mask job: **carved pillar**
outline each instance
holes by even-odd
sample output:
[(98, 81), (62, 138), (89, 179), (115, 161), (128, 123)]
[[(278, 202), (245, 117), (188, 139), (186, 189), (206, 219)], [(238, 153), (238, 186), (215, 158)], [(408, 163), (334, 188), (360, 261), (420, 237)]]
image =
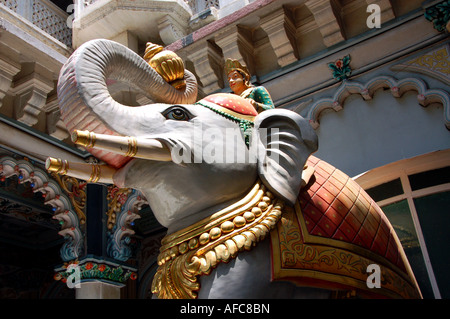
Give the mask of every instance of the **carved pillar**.
[[(92, 270), (95, 265), (99, 274), (104, 273), (106, 266), (102, 259), (106, 256), (106, 227), (104, 219), (104, 214), (107, 209), (106, 196), (106, 187), (102, 185), (92, 184), (87, 184), (87, 190), (86, 213), (86, 255), (81, 262), (87, 271)], [(76, 290), (76, 299), (120, 299), (120, 286), (101, 281), (100, 278), (93, 278), (93, 280), (87, 281), (79, 279), (80, 281)], [(86, 258), (88, 260), (87, 267), (85, 262)]]
[(295, 35), (296, 31), (295, 24), (291, 16), (282, 8), (281, 8), (260, 19), (260, 24), (262, 28), (267, 34), (270, 42), (278, 59), (278, 63), (280, 67), (283, 67), (298, 60), (298, 53)]
[(120, 289), (115, 285), (110, 284), (103, 282), (95, 281), (93, 282), (86, 282), (82, 283), (80, 288), (76, 289), (76, 299), (120, 299)]
[(54, 85), (52, 81), (45, 79), (38, 74), (34, 72), (15, 82), (10, 92), (15, 96), (14, 103), (14, 117), (19, 121), (30, 126), (33, 126), (37, 124), (44, 109), (46, 102), (48, 93), (52, 91), (54, 87)]
[(61, 119), (61, 116), (59, 108), (58, 100), (56, 95), (52, 95), (54, 96), (48, 98), (47, 103), (45, 107), (46, 117), (46, 132), (50, 135), (60, 140), (64, 140), (69, 137), (69, 133), (64, 123)]
[(195, 71), (200, 80), (202, 85), (203, 93), (207, 95), (224, 87), (223, 78), (223, 58), (219, 48), (208, 42), (199, 45), (193, 48), (192, 53), (188, 55), (188, 59), (194, 64)]
[(251, 74), (256, 74), (253, 56), (254, 52), (253, 44), (250, 32), (244, 29), (234, 25), (224, 29), (221, 33), (216, 36), (215, 41), (218, 46), (222, 49), (223, 55), (225, 59), (230, 58), (238, 60), (242, 64), (246, 65)]
[(344, 40), (344, 36), (340, 27), (338, 19), (341, 18), (336, 16), (334, 11), (330, 0), (309, 0), (304, 3), (313, 15), (323, 37), (324, 44), (329, 47), (340, 42)]
[[(137, 212), (146, 202), (138, 192), (126, 189), (119, 189), (114, 186), (106, 186), (99, 184), (84, 184), (86, 188), (84, 228), (84, 244), (83, 254), (77, 254), (75, 258), (64, 258), (68, 261), (61, 267), (57, 269), (56, 279), (66, 282), (69, 288), (76, 288), (76, 299), (120, 299), (120, 291), (126, 284), (129, 279), (137, 280), (136, 268), (126, 263), (132, 252), (129, 246), (129, 236), (134, 233), (131, 227), (138, 216)], [(65, 218), (61, 213), (59, 218)]]
[(11, 62), (4, 60), (0, 57), (0, 110), (1, 110), (3, 103), (3, 99), (10, 88), (12, 83), (13, 78), (20, 70), (20, 65), (15, 64)]

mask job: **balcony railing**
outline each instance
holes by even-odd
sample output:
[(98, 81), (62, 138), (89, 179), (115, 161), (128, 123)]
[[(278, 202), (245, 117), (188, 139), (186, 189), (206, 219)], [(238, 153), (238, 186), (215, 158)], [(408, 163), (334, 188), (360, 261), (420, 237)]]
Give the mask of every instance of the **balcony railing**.
[(0, 0), (0, 4), (5, 6), (31, 22), (36, 26), (53, 37), (69, 47), (72, 47), (72, 31), (69, 27), (68, 22), (69, 14), (65, 12), (48, 0)]
[(211, 7), (214, 7), (218, 9), (220, 8), (220, 1), (218, 0), (185, 0), (185, 1), (189, 6), (193, 12), (193, 14), (196, 14), (201, 12)]
[[(192, 11), (193, 16), (194, 15), (203, 11), (211, 7), (214, 7), (218, 9), (220, 8), (220, 1), (218, 0), (183, 0), (184, 2), (188, 4)], [(102, 0), (78, 0), (78, 5), (77, 9), (81, 11), (88, 6), (96, 2), (100, 1)]]

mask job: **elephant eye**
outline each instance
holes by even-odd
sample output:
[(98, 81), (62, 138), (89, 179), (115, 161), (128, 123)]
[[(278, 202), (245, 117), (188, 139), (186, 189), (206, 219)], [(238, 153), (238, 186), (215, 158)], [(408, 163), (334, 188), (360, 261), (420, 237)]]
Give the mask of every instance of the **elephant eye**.
[(163, 117), (164, 115), (167, 119), (179, 121), (189, 121), (192, 117), (190, 113), (182, 107), (180, 106), (175, 106), (163, 112)]

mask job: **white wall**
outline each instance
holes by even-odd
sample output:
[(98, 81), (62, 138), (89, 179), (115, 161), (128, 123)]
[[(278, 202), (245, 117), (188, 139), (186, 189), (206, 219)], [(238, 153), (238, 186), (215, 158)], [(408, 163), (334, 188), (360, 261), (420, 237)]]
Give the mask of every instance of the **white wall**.
[(377, 90), (372, 100), (364, 101), (360, 95), (353, 95), (347, 98), (341, 111), (337, 112), (330, 110), (325, 111), (320, 118), (320, 126), (316, 131), (319, 137), (319, 150), (315, 155), (342, 170), (350, 176), (354, 176), (371, 169), (388, 163), (438, 150), (450, 148), (450, 133), (444, 125), (443, 108), (442, 104), (433, 104), (425, 108), (419, 105), (417, 101), (417, 93), (413, 91), (406, 92), (401, 98), (395, 98), (389, 91)]

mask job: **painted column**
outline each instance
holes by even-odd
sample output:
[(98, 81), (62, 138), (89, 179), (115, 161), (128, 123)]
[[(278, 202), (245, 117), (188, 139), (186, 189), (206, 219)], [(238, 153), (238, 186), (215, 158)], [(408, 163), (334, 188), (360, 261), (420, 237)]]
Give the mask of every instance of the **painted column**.
[[(107, 210), (107, 190), (105, 186), (98, 184), (87, 184), (87, 190), (86, 213), (86, 255), (84, 259), (92, 259), (90, 263), (99, 263), (98, 270), (101, 271), (103, 267), (99, 268), (106, 255), (106, 232), (105, 213)], [(76, 289), (76, 299), (120, 299), (120, 285), (112, 284), (100, 279), (94, 279), (92, 280), (84, 280), (80, 282), (80, 287)], [(93, 257), (89, 258), (88, 256), (97, 256), (98, 258)], [(94, 264), (92, 264), (92, 269)]]
[[(109, 187), (99, 184), (87, 184), (86, 189), (85, 222), (83, 226), (84, 240), (84, 248), (77, 258), (69, 261), (55, 271), (58, 275), (69, 288), (74, 288), (76, 299), (120, 299), (120, 289), (125, 286), (128, 279), (137, 279), (136, 269), (125, 263), (131, 254), (125, 243), (127, 236), (134, 233), (127, 228), (137, 216), (136, 214), (129, 214), (128, 210), (124, 213), (120, 206), (112, 226), (110, 210), (111, 202), (117, 207), (116, 202), (112, 200), (111, 191), (115, 187)], [(127, 204), (122, 208), (127, 209)]]

